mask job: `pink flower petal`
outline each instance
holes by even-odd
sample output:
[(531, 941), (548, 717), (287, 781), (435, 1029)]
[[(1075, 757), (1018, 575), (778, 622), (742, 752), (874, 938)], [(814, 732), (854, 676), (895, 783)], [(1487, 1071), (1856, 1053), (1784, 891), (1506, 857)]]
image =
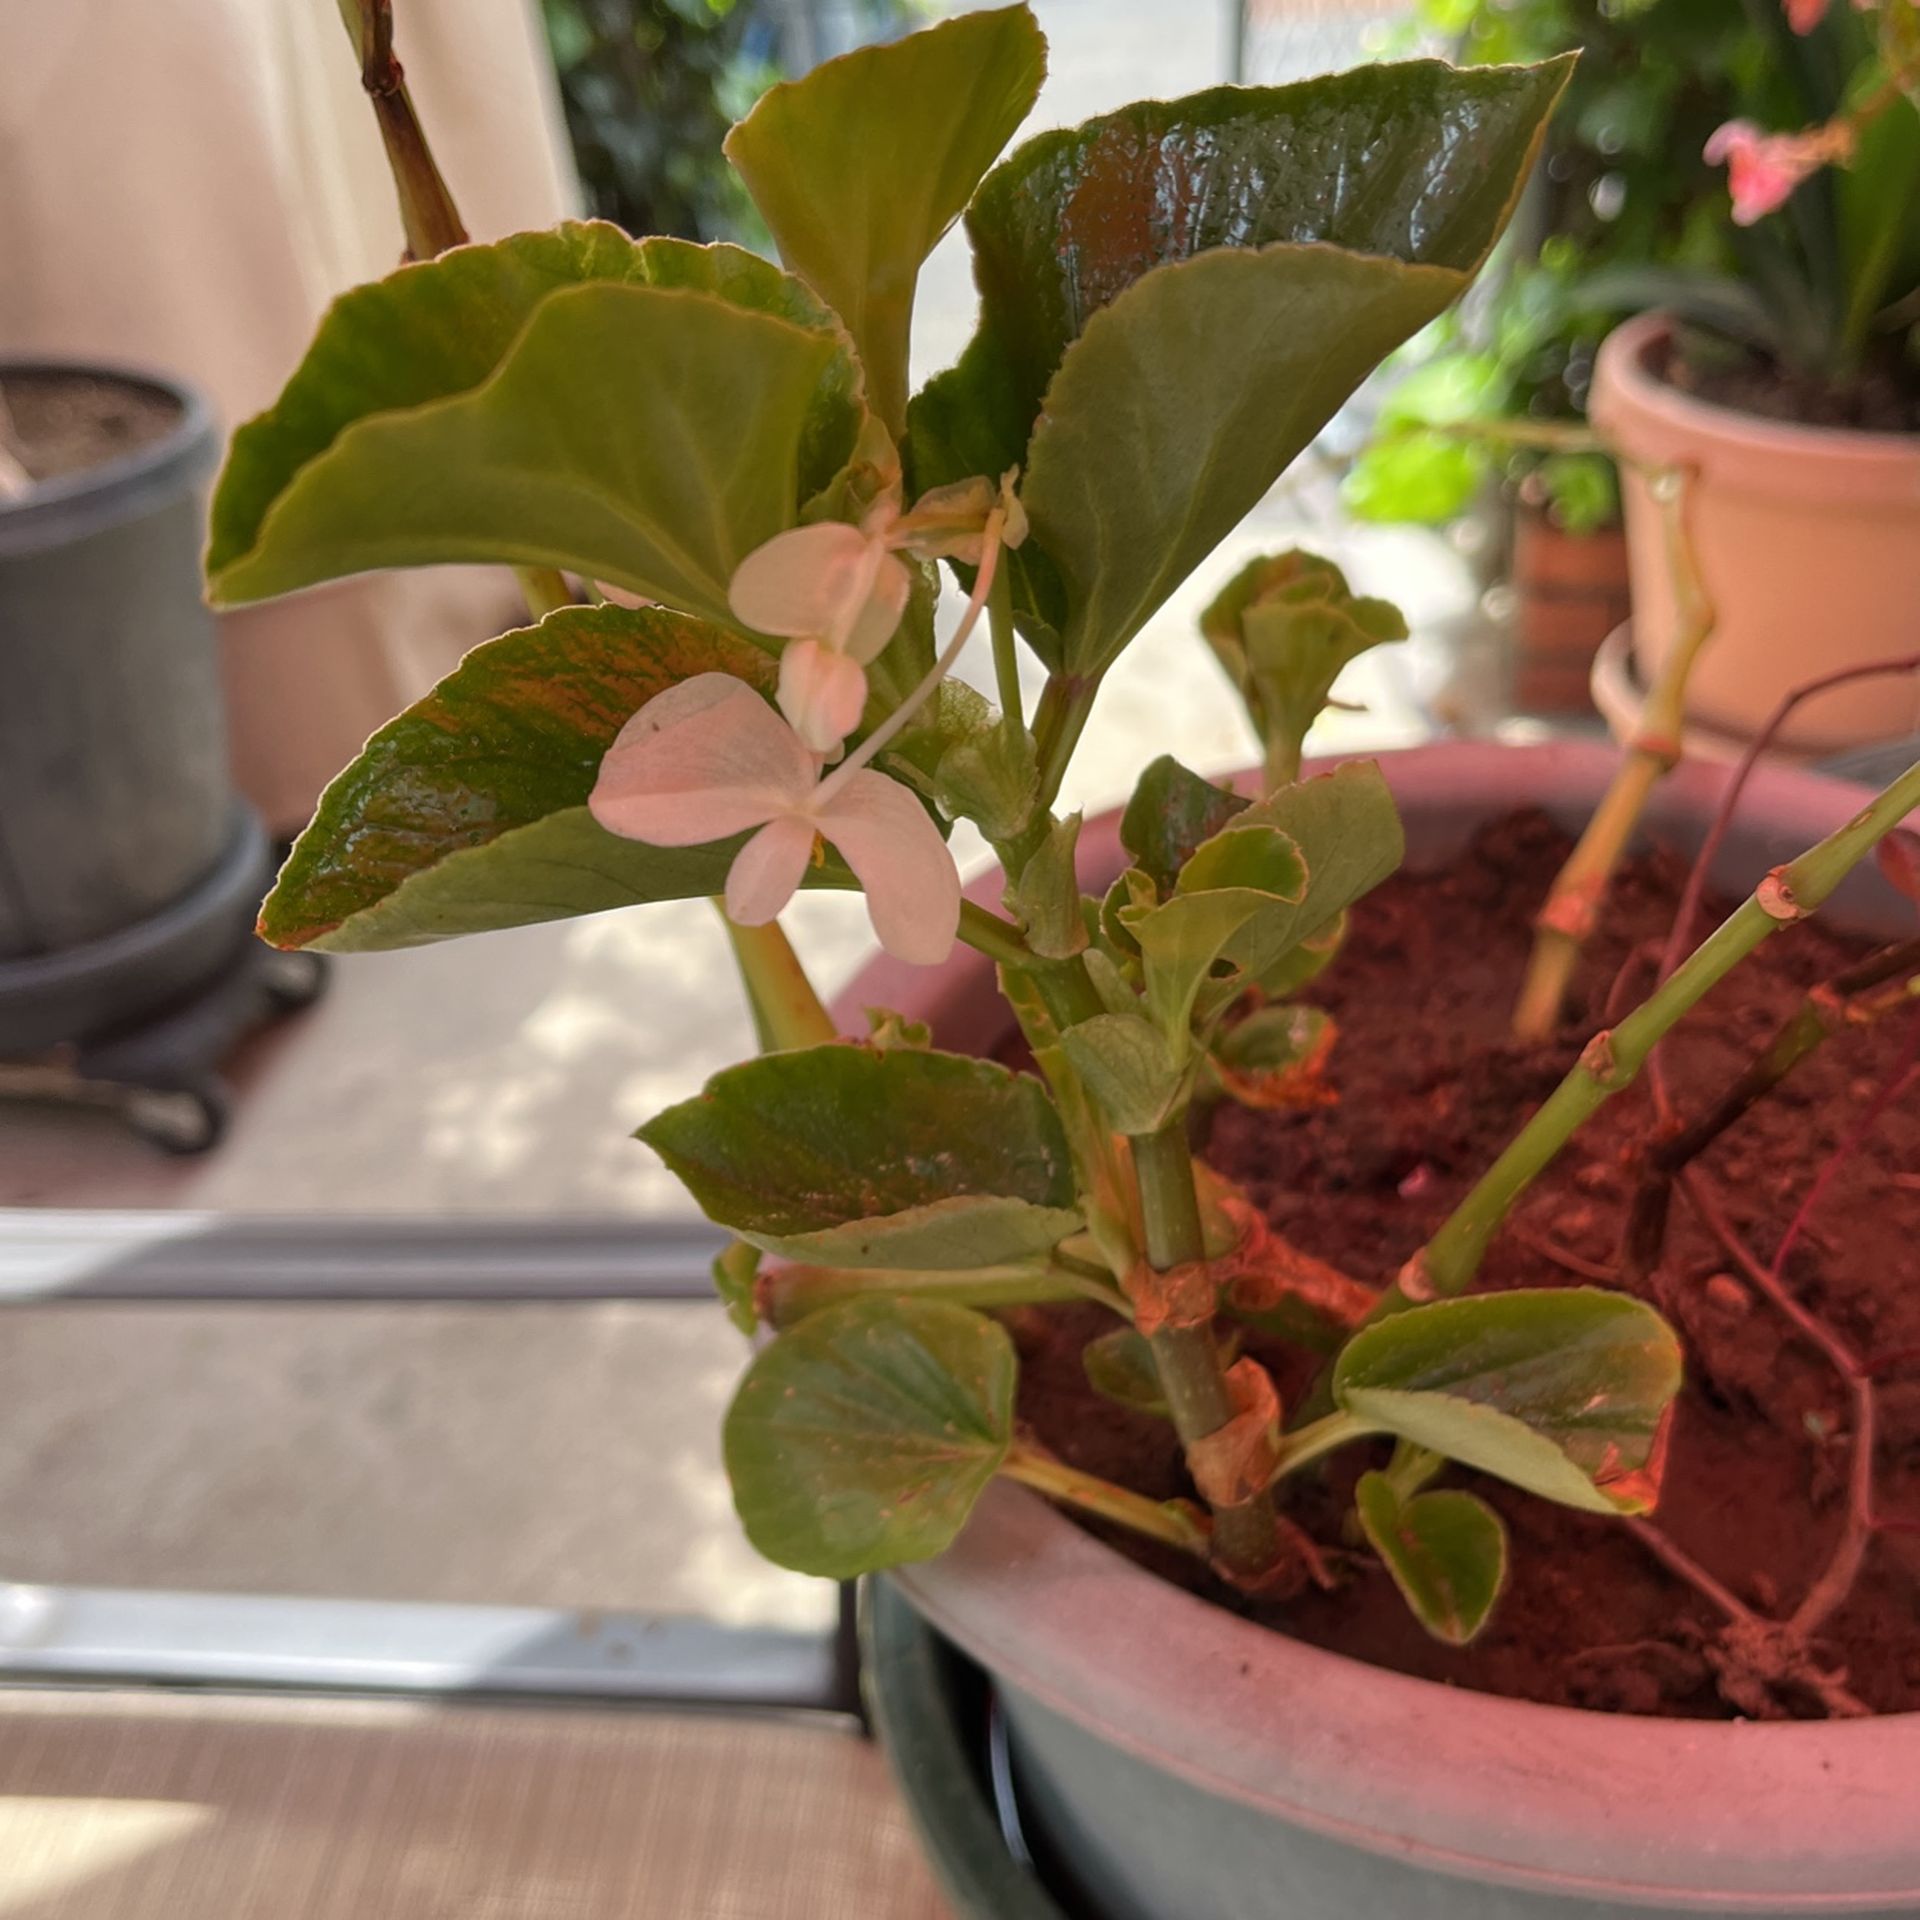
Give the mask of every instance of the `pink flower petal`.
[(880, 942), (891, 954), (912, 964), (935, 965), (947, 959), (957, 933), (961, 894), (959, 878), (952, 856), (922, 804), (906, 786), (865, 767), (852, 775), (816, 817), (821, 832), (839, 851), (866, 891), (869, 915)]
[(804, 877), (813, 850), (815, 830), (811, 823), (795, 815), (786, 815), (768, 823), (743, 846), (731, 865), (725, 888), (725, 907), (730, 918), (740, 925), (756, 926), (771, 922), (788, 903)]
[(734, 571), (729, 588), (729, 605), (737, 620), (754, 631), (781, 637), (827, 637), (854, 620), (871, 586), (875, 543), (859, 529), (841, 522), (824, 522), (788, 530), (771, 538), (745, 557)]
[(879, 552), (872, 580), (865, 597), (847, 627), (841, 645), (853, 659), (865, 666), (883, 651), (899, 627), (909, 599), (912, 581), (907, 567), (893, 553)]
[(724, 838), (804, 805), (818, 780), (814, 759), (788, 725), (750, 686), (729, 674), (709, 673), (692, 677), (653, 698), (626, 723), (604, 757), (588, 806), (595, 820), (612, 833), (662, 846), (686, 846)]
[(1829, 0), (1785, 0), (1785, 11), (1791, 28), (1796, 34), (1804, 36), (1810, 33), (1820, 24), (1828, 9)]
[(780, 708), (802, 741), (814, 754), (836, 754), (845, 738), (857, 728), (867, 699), (867, 678), (863, 667), (854, 659), (813, 638), (790, 641), (781, 655), (778, 697)]

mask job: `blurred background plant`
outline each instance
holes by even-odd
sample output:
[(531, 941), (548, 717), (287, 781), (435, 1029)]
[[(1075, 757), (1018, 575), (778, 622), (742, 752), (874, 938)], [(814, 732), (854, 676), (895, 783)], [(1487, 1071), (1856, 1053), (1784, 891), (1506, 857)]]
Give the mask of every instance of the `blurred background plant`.
[(543, 0), (543, 10), (587, 207), (636, 235), (659, 233), (697, 240), (727, 239), (765, 245), (766, 236), (740, 182), (719, 152), (724, 135), (770, 85), (866, 41), (892, 37), (927, 17), (924, 0)]
[(1635, 293), (1619, 276), (1661, 270), (1725, 278), (1732, 273), (1724, 176), (1702, 158), (1707, 141), (1755, 87), (1767, 67), (1764, 40), (1743, 9), (1727, 0), (1424, 0), (1411, 31), (1467, 63), (1503, 63), (1583, 49), (1506, 252), (1480, 299), (1445, 319), (1406, 353), (1406, 373), (1380, 411), (1376, 435), (1348, 477), (1346, 502), (1361, 518), (1438, 524), (1458, 517), (1494, 483), (1539, 507), (1555, 525), (1579, 535), (1617, 523), (1618, 489), (1610, 464), (1598, 455), (1527, 445), (1484, 431), (1505, 422), (1582, 422), (1597, 345)]

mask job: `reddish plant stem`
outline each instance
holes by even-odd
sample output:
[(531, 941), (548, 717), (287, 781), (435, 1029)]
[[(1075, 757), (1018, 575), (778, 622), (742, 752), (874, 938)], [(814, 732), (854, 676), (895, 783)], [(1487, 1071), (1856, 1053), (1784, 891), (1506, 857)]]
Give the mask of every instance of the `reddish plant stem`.
[(1839, 1332), (1800, 1301), (1785, 1283), (1785, 1264), (1843, 1165), (1855, 1154), (1888, 1109), (1920, 1080), (1920, 1020), (1915, 1020), (1893, 1068), (1855, 1126), (1827, 1158), (1795, 1212), (1769, 1263), (1761, 1263), (1691, 1168), (1679, 1176), (1681, 1188), (1703, 1223), (1756, 1289), (1816, 1348), (1840, 1376), (1851, 1401), (1852, 1422), (1847, 1509), (1833, 1554), (1785, 1625), (1798, 1635), (1809, 1639), (1845, 1600), (1859, 1576), (1877, 1522), (1873, 1503), (1878, 1414), (1874, 1369)]
[[(1807, 699), (1851, 681), (1920, 670), (1920, 651), (1834, 671), (1807, 682), (1785, 695), (1746, 749), (1722, 796), (1685, 886), (1658, 967), (1657, 982), (1665, 980), (1690, 951), (1709, 872), (1734, 818), (1740, 797), (1756, 765), (1794, 711)], [(1656, 1045), (1649, 1058), (1649, 1077), (1662, 1121), (1671, 1121), (1671, 1100), (1663, 1068), (1662, 1048)]]
[[(1643, 1277), (1657, 1265), (1664, 1240), (1673, 1179), (1844, 1025), (1867, 1024), (1913, 1000), (1920, 981), (1920, 942), (1920, 938), (1884, 949), (1809, 990), (1800, 1005), (1714, 1103), (1684, 1128), (1675, 1120), (1645, 1154), (1642, 1181), (1632, 1201), (1622, 1242), (1621, 1271)], [(1871, 992), (1904, 975), (1891, 992)]]

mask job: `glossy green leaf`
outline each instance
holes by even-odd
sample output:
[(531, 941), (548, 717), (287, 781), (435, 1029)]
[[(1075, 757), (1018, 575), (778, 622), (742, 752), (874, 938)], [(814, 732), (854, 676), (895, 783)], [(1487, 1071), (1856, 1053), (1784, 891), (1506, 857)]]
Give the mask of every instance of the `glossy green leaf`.
[(1082, 1351), (1082, 1366), (1089, 1384), (1104, 1397), (1131, 1410), (1166, 1417), (1170, 1411), (1149, 1342), (1134, 1328), (1122, 1325), (1092, 1339)]
[(1122, 814), (1120, 841), (1163, 896), (1171, 892), (1180, 871), (1199, 846), (1224, 828), (1250, 804), (1245, 798), (1194, 773), (1168, 754), (1152, 762), (1140, 776)]
[(1223, 88), (1171, 102), (1146, 102), (1025, 144), (988, 176), (967, 215), (981, 294), (980, 329), (958, 365), (923, 389), (910, 410), (911, 453), (920, 486), (1027, 462), (1025, 497), (1035, 533), (1010, 569), (1022, 623), (1050, 665), (1096, 673), (1273, 481), (1383, 354), (1452, 302), (1503, 229), (1568, 66), (1458, 70), (1426, 61), (1373, 66), (1280, 88)]
[(725, 624), (729, 576), (745, 554), (787, 526), (853, 460), (863, 421), (856, 365), (837, 325), (797, 323), (783, 282), (765, 308), (690, 286), (593, 284), (547, 294), (482, 383), (439, 399), (357, 418), (295, 472), (265, 509), (252, 544), (211, 572), (215, 603), (237, 605), (362, 570), (466, 561), (555, 566)]
[(1355, 1493), (1356, 1509), (1363, 1529), (1416, 1617), (1434, 1637), (1456, 1646), (1468, 1644), (1487, 1622), (1505, 1580), (1508, 1535), (1499, 1517), (1483, 1500), (1468, 1492), (1453, 1490), (1416, 1494), (1403, 1500), (1385, 1473), (1363, 1474)]
[(966, 14), (886, 44), (862, 48), (767, 92), (724, 144), (791, 269), (813, 286), (847, 323), (870, 379), (875, 409), (896, 433), (905, 421), (908, 332), (918, 272), (928, 253), (962, 211), (979, 180), (1033, 105), (1046, 70), (1046, 42), (1027, 6)]
[(771, 1561), (804, 1573), (841, 1580), (935, 1555), (950, 1544), (1011, 1445), (1017, 1363), (1011, 1341), (996, 1322), (962, 1308), (921, 1300), (861, 1297), (808, 1316), (763, 1348), (750, 1365), (726, 1417), (722, 1442), (726, 1468), (747, 1537)]
[(651, 900), (704, 896), (720, 889), (737, 842), (686, 849), (653, 848), (607, 834), (585, 812), (600, 760), (625, 721), (654, 695), (700, 671), (726, 671), (770, 691), (774, 664), (762, 651), (693, 619), (658, 609), (570, 608), (478, 647), (437, 687), (373, 736), (357, 759), (329, 785), (262, 909), (261, 934), (276, 945), (358, 951), (400, 946)]
[(1186, 1089), (1185, 1061), (1154, 1023), (1134, 1013), (1100, 1013), (1061, 1032), (1061, 1047), (1111, 1130), (1131, 1135), (1155, 1132), (1177, 1107)]
[(1417, 1444), (1570, 1506), (1604, 1513), (1649, 1511), (1657, 1500), (1668, 1418), (1682, 1376), (1679, 1342), (1659, 1315), (1638, 1300), (1595, 1289), (1554, 1289), (1479, 1295), (1424, 1305), (1364, 1328), (1343, 1349), (1333, 1375), (1334, 1398), (1347, 1412)]
[(657, 1116), (638, 1132), (679, 1176), (711, 1219), (766, 1250), (825, 1265), (954, 1268), (1018, 1261), (1055, 1244), (1078, 1228), (1071, 1161), (1059, 1121), (1039, 1081), (982, 1060), (939, 1052), (836, 1044), (759, 1057), (714, 1076), (700, 1095)]

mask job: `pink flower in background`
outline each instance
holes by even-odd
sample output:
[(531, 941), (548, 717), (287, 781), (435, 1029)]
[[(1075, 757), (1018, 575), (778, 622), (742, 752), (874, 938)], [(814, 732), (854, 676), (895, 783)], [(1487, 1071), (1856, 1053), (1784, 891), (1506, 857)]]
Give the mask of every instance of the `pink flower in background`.
[(1789, 24), (1795, 33), (1803, 36), (1813, 31), (1825, 16), (1831, 0), (1784, 0), (1784, 8)]
[(951, 951), (960, 915), (960, 884), (952, 856), (923, 806), (909, 789), (867, 766), (845, 770), (821, 781), (819, 756), (750, 686), (731, 675), (707, 672), (658, 694), (627, 722), (606, 754), (588, 804), (595, 821), (615, 834), (665, 847), (693, 846), (759, 829), (734, 858), (724, 890), (727, 913), (743, 926), (772, 921), (798, 889), (820, 837), (834, 845), (862, 885), (875, 934), (890, 953), (913, 964), (938, 965)]
[(1733, 215), (1735, 223), (1746, 227), (1782, 206), (1800, 184), (1835, 156), (1823, 129), (1814, 134), (1768, 134), (1749, 121), (1734, 120), (1718, 128), (1709, 139), (1702, 155), (1709, 165), (1727, 164)]

